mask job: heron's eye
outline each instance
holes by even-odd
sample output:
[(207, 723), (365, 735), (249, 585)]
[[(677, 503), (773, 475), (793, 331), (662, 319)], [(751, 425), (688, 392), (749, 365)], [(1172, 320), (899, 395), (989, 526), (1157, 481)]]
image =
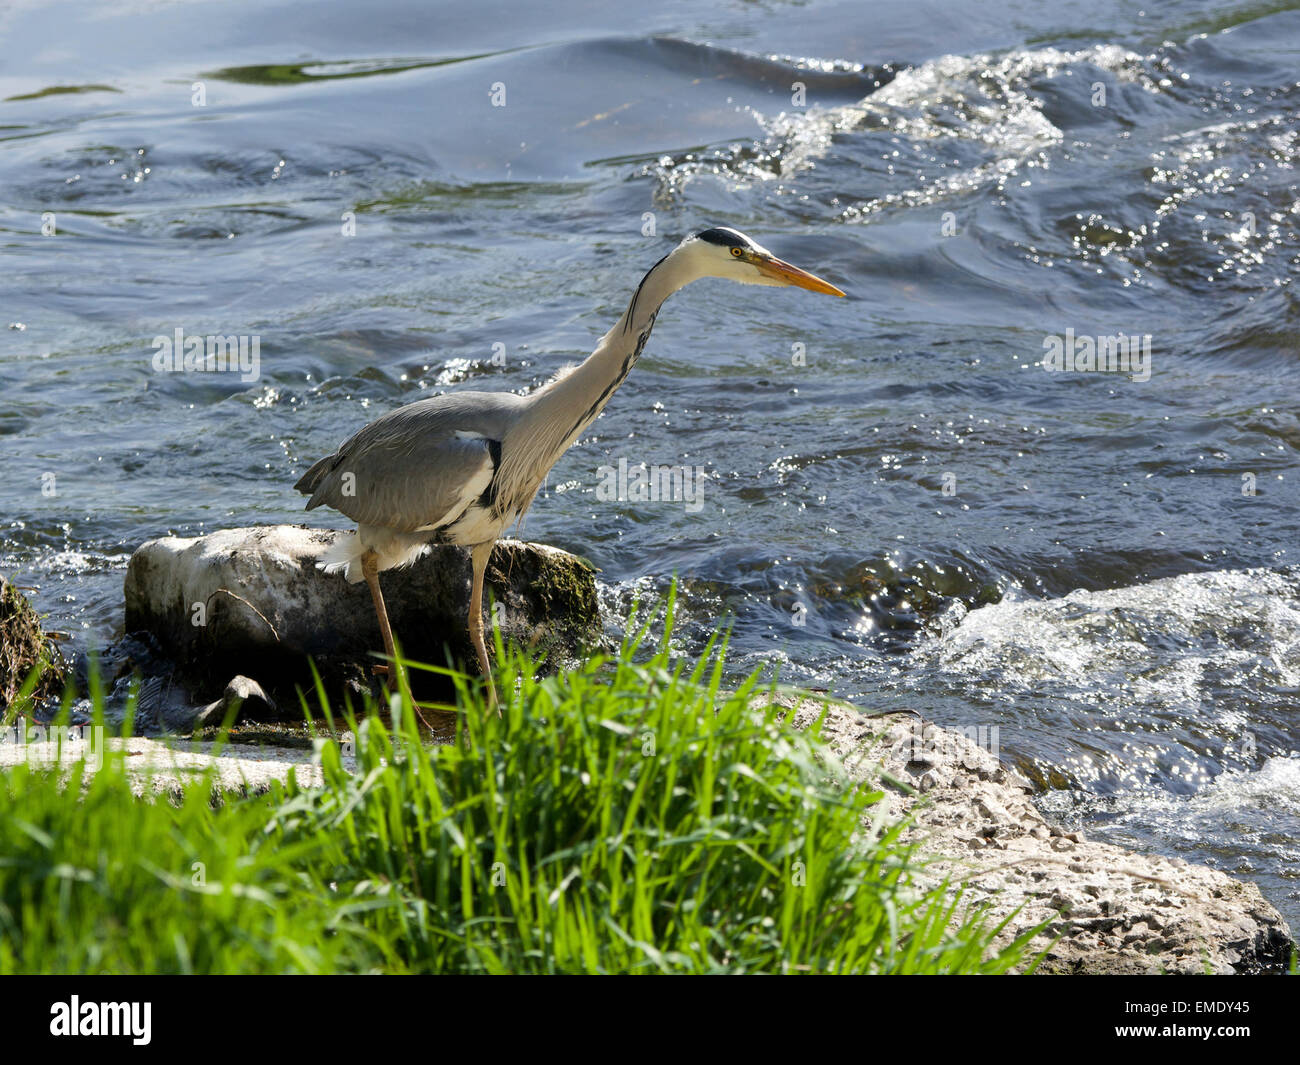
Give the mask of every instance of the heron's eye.
[(743, 250), (739, 247), (731, 247), (731, 253), (733, 256), (738, 258), (742, 256)]

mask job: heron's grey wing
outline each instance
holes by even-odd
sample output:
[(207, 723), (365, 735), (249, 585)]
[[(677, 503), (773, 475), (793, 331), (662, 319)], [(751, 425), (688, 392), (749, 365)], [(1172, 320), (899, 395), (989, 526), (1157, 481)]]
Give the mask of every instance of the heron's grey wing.
[(451, 436), (436, 440), (424, 439), (412, 444), (378, 443), (346, 453), (319, 483), (307, 505), (307, 509), (326, 504), (360, 524), (380, 526), (406, 532), (429, 531), (451, 523), (488, 489), (495, 471), (494, 448), (499, 456), (499, 444), (484, 438)]
[(307, 510), (326, 504), (357, 522), (411, 532), (432, 530), (450, 523), (488, 490), (500, 456), (500, 439), (521, 398), (510, 394), (461, 393), (402, 406), (365, 427), (340, 447), (337, 453), (315, 464), (295, 486), (310, 497)]

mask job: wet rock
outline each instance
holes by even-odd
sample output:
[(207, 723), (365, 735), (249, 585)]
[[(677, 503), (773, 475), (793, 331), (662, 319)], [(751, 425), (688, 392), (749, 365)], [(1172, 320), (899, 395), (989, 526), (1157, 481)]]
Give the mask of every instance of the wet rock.
[[(1005, 942), (1047, 920), (1048, 929), (1030, 944), (1028, 957), (1050, 947), (1038, 971), (1072, 973), (1179, 974), (1285, 972), (1291, 955), (1291, 934), (1284, 920), (1254, 884), (1236, 880), (1222, 872), (1176, 859), (1134, 853), (1049, 824), (1034, 805), (1031, 787), (1018, 773), (1000, 773), (997, 758), (959, 733), (942, 729), (906, 713), (869, 717), (853, 706), (832, 704), (821, 733), (854, 780), (889, 789), (892, 816), (912, 816), (906, 838), (916, 842), (924, 862), (917, 874), (924, 884), (948, 880), (965, 888), (965, 901), (988, 903), (993, 921), (1011, 918), (1000, 939)], [(811, 726), (824, 707), (806, 700), (791, 706), (796, 727)], [(927, 768), (919, 777), (915, 768), (924, 761)]]
[(80, 653), (75, 662), (75, 673), (78, 691), (89, 691), (93, 674), (103, 687), (112, 688), (119, 680), (135, 675), (146, 677), (163, 676), (172, 672), (173, 667), (157, 640), (148, 632), (128, 633), (108, 647), (92, 654)]
[[(151, 633), (137, 632), (124, 635), (108, 647), (78, 654), (72, 668), (73, 686), (78, 697), (71, 704), (69, 722), (74, 725), (90, 723), (95, 718), (89, 693), (97, 689), (104, 693), (100, 708), (104, 724), (115, 730), (121, 727), (130, 715), (133, 732), (178, 732), (178, 723), (192, 719), (197, 710), (177, 675), (176, 666)], [(36, 723), (49, 723), (60, 711), (60, 703), (49, 701), (33, 711), (32, 718)]]
[[(144, 543), (131, 557), (125, 584), (126, 630), (149, 632), (176, 662), (188, 683), (209, 698), (235, 673), (251, 678), (282, 705), (294, 705), (293, 686), (311, 688), (310, 658), (333, 685), (346, 683), (356, 690), (367, 685), (382, 642), (367, 587), (321, 571), (316, 564), (341, 532), (293, 525), (225, 530), (194, 539), (169, 537)], [(495, 620), (507, 641), (527, 645), (560, 662), (580, 656), (599, 636), (600, 629), (593, 571), (582, 559), (545, 545), (502, 540), (497, 546), (486, 574), (485, 620)], [(466, 631), (471, 567), (464, 549), (437, 545), (409, 569), (385, 572), (380, 579), (394, 631), (407, 658), (439, 665), (475, 662)]]

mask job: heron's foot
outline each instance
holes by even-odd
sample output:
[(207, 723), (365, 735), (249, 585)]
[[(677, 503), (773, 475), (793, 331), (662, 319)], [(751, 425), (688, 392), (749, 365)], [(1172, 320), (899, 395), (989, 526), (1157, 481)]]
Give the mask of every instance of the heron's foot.
[[(396, 673), (398, 683), (397, 692), (405, 697), (411, 704), (416, 716), (423, 726), (431, 732), (436, 731), (420, 711), (424, 709), (434, 709), (416, 701), (411, 693), (408, 676), (405, 669), (397, 664)], [(387, 680), (394, 674), (394, 668), (387, 664), (373, 664), (370, 669), (373, 675)], [(390, 683), (384, 683), (384, 690), (390, 698), (393, 690)]]

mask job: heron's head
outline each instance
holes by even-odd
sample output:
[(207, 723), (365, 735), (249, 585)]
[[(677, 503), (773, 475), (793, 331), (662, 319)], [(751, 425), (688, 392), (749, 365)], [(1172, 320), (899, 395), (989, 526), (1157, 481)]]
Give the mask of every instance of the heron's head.
[(779, 258), (739, 231), (726, 227), (714, 227), (698, 233), (686, 239), (677, 251), (691, 259), (693, 268), (702, 276), (717, 276), (741, 283), (774, 286), (793, 286), (842, 297), (846, 293), (828, 282)]

